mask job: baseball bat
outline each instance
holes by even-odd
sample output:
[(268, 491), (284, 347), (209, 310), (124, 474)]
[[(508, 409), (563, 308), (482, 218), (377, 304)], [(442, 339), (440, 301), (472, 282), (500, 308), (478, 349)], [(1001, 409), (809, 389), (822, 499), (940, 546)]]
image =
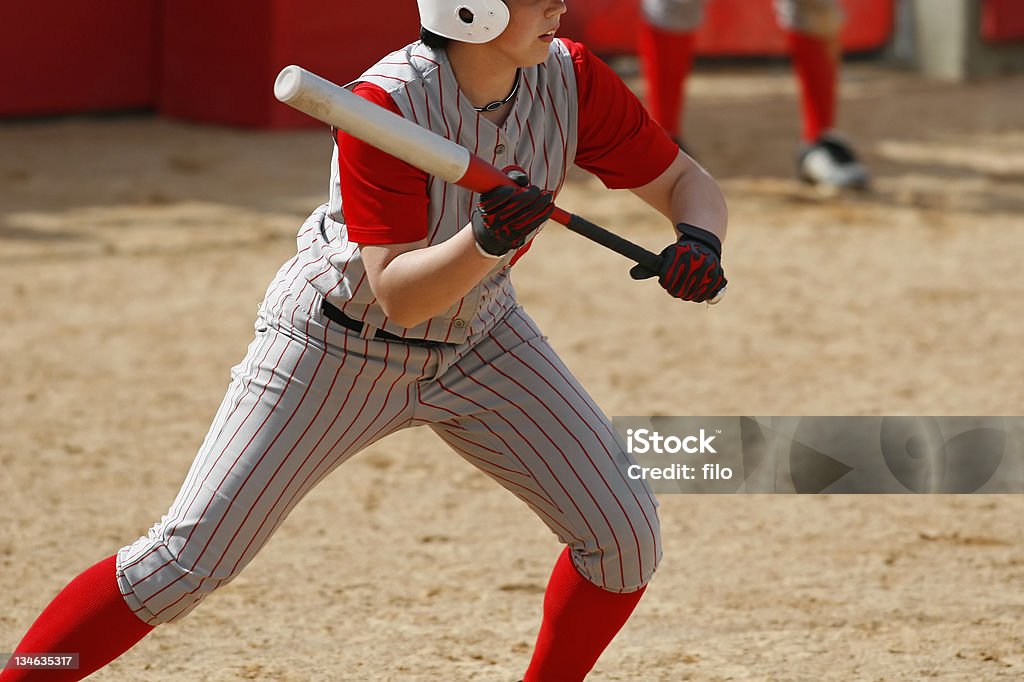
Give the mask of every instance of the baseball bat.
[[(278, 100), (310, 116), (345, 132), (429, 174), (479, 193), (488, 191), (500, 185), (512, 182), (503, 172), (462, 146), (362, 98), (340, 86), (298, 66), (290, 65), (281, 70), (274, 84), (274, 94)], [(600, 226), (556, 206), (550, 218), (571, 230), (657, 273), (661, 267), (661, 257)], [(709, 303), (716, 303), (725, 292), (723, 287)]]

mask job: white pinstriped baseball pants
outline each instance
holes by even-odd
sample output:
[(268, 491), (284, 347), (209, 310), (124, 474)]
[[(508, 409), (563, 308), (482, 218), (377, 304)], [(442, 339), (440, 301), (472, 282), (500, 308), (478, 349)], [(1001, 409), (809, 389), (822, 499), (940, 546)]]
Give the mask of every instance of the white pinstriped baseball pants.
[(571, 550), (575, 565), (592, 583), (614, 592), (635, 591), (650, 579), (662, 555), (656, 501), (646, 484), (624, 475), (632, 460), (608, 421), (521, 309), (515, 309), (485, 336), (457, 345), (430, 348), (389, 341), (367, 340), (323, 318), (320, 295), (305, 282), (289, 283), (287, 264), (269, 290), (246, 358), (232, 370), (232, 382), (210, 430), (170, 510), (144, 537), (117, 552), (118, 582), (129, 607), (146, 622), (153, 625), (181, 619), (209, 593), (238, 575), (307, 492), (350, 456), (393, 431), (410, 426), (427, 425), (463, 457), (526, 503)]

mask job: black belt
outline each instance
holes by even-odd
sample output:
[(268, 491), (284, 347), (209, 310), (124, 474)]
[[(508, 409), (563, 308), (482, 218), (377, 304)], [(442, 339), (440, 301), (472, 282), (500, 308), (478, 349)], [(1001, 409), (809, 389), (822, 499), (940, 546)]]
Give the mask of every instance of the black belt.
[[(360, 335), (365, 327), (363, 323), (344, 314), (341, 310), (324, 300), (322, 304), (322, 312), (326, 318)], [(436, 347), (444, 343), (422, 339), (406, 339), (378, 328), (374, 334), (374, 339), (405, 343), (410, 345), (428, 347)]]

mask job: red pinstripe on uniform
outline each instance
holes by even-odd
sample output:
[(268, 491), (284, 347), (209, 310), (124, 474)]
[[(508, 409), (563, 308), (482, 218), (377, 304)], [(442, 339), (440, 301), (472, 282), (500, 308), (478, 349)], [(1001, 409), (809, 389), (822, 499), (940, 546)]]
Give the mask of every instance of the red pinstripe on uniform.
[[(531, 103), (537, 103), (547, 118), (547, 111), (542, 99), (536, 96), (536, 94), (530, 85), (528, 78), (525, 83), (525, 89), (530, 98)], [(531, 144), (531, 148), (533, 155), (531, 162), (530, 174), (534, 176), (533, 164), (536, 160), (535, 140), (532, 129), (531, 123), (527, 119), (526, 124), (527, 131)], [(546, 141), (546, 137), (541, 137), (541, 149), (544, 159), (545, 168), (544, 173), (541, 177), (550, 178), (550, 163), (548, 157)], [(546, 66), (542, 65), (538, 68), (546, 71)], [(545, 185), (545, 189), (552, 189), (552, 187)]]
[(371, 77), (384, 79), (397, 82), (404, 84), (408, 82), (400, 78), (385, 74), (377, 73), (366, 73), (363, 77)]
[[(318, 363), (313, 376), (307, 385), (302, 397), (299, 401), (284, 425), (282, 425), (267, 447), (252, 466), (248, 474), (239, 488), (238, 494), (244, 488), (263, 460), (270, 451), (301, 408), (310, 387), (313, 383), (325, 357), (321, 357), (321, 362)], [(217, 536), (221, 526), (227, 518), (233, 504), (233, 499), (228, 502), (227, 507), (218, 512), (219, 519), (211, 532), (209, 537), (195, 558), (191, 562), (193, 570), (200, 565), (203, 557)], [(222, 479), (215, 490), (201, 516), (205, 516), (210, 506), (215, 500), (226, 480), (246, 451), (251, 441), (241, 451), (232, 466)], [(175, 606), (183, 599), (199, 591), (210, 576), (203, 576), (195, 588), (179, 597), (177, 600), (155, 612), (154, 616), (158, 617)], [(244, 525), (249, 516), (248, 512), (239, 527), (229, 540), (216, 563), (209, 569), (211, 573), (216, 570), (238, 532)], [(160, 590), (151, 596), (155, 598), (181, 580), (185, 574), (171, 581)], [(177, 556), (183, 556), (192, 537), (191, 531), (180, 551)], [(289, 380), (282, 392), (281, 399), (291, 383)], [(262, 429), (262, 424), (253, 436), (253, 441)], [(260, 500), (258, 496), (253, 505)], [(296, 362), (301, 362), (302, 355)], [(193, 531), (200, 526), (193, 527)], [(286, 457), (281, 463), (285, 463)]]
[[(448, 207), (447, 194), (448, 187), (446, 182), (442, 190), (442, 207), (439, 216), (432, 222), (432, 226), (428, 236), (428, 241), (432, 241), (436, 238), (439, 229), (442, 223), (445, 212)], [(441, 119), (445, 127), (445, 137), (450, 138), (451, 132), (447, 117), (445, 110), (443, 80), (438, 80), (437, 83)], [(429, 330), (433, 319), (428, 322), (426, 337), (429, 336)], [(432, 175), (427, 182), (433, 183), (435, 179)], [(459, 116), (460, 123), (459, 130), (461, 130), (461, 110)], [(431, 64), (438, 65), (433, 60), (429, 60)], [(458, 142), (458, 132), (454, 141)]]
[(438, 80), (437, 85), (439, 108), (439, 112), (442, 121), (445, 127), (445, 137), (451, 139), (451, 130), (447, 120), (448, 116), (445, 105), (444, 98), (444, 93), (443, 80)]
[[(419, 124), (419, 118), (416, 112), (416, 108), (413, 100), (411, 91), (409, 88), (405, 88), (404, 91), (409, 107), (411, 114), (411, 118), (415, 123)], [(429, 128), (429, 125), (425, 126)]]
[[(193, 496), (189, 503), (185, 507), (181, 515), (182, 517), (187, 516), (188, 511), (191, 509), (191, 505), (195, 500), (199, 493), (200, 488), (204, 485), (210, 474), (216, 466), (219, 456), (218, 458), (209, 469), (199, 486), (193, 486), (195, 491)], [(258, 403), (259, 397), (253, 405), (246, 417), (238, 426), (221, 452), (221, 456), (227, 449), (227, 448), (241, 430), (244, 425), (247, 418), (252, 415)], [(134, 561), (129, 565), (124, 565), (120, 568), (124, 570), (136, 564), (145, 559), (148, 554), (147, 554)], [(277, 362), (270, 372), (272, 376), (277, 369), (277, 365), (284, 356), (284, 350), (283, 348), (278, 358)], [(157, 571), (154, 570), (153, 572), (136, 581), (133, 586), (138, 584), (149, 577)], [(172, 528), (171, 535), (175, 531), (180, 523), (180, 519)], [(265, 386), (263, 390), (260, 394), (261, 399), (267, 387)], [(270, 349), (268, 347), (268, 355)], [(150, 551), (155, 551), (155, 548)], [(158, 568), (164, 568), (162, 566)]]
[[(248, 521), (253, 509), (273, 482), (274, 477), (278, 474), (288, 459), (294, 453), (296, 448), (309, 429), (315, 421), (315, 419), (323, 409), (331, 392), (327, 392), (321, 406), (317, 409), (316, 414), (309, 422), (302, 434), (297, 438), (291, 450), (282, 459), (281, 464), (274, 471), (270, 478), (264, 486), (262, 490), (253, 505), (240, 524), (238, 528), (231, 537), (216, 564), (211, 568), (211, 572), (215, 571), (230, 549), (231, 544), (237, 539), (239, 533)], [(238, 569), (239, 565), (246, 555), (254, 540), (260, 536), (260, 532), (273, 510), (284, 495), (288, 488), (288, 486), (301, 469), (302, 465), (296, 470), (296, 472), (282, 490), (281, 494), (267, 513), (260, 525), (253, 533), (249, 543), (236, 562), (230, 571), (232, 573)], [(404, 373), (397, 376), (388, 391), (387, 395), (383, 401), (381, 409), (363, 432), (356, 436), (355, 441), (358, 441), (361, 436), (365, 434), (369, 427), (378, 420), (389, 402), (390, 397), (395, 385), (399, 382)], [(337, 445), (348, 431), (347, 428), (345, 432), (333, 446), (328, 449), (326, 457), (330, 456), (331, 453), (336, 452)], [(351, 428), (352, 425), (357, 422), (362, 410), (366, 408), (366, 402), (360, 407), (360, 411), (350, 423), (348, 428)], [(314, 445), (303, 461), (303, 465), (311, 458), (316, 449), (316, 445)], [(186, 597), (199, 591), (202, 587), (202, 581), (194, 590), (183, 595), (178, 601), (182, 598)], [(345, 414), (343, 409), (338, 412), (332, 424), (333, 425), (342, 414)], [(388, 346), (385, 352), (384, 363), (387, 364), (387, 358), (391, 348)], [(317, 368), (313, 373), (313, 377), (309, 380), (310, 387), (315, 379), (316, 372), (318, 372), (319, 366)], [(382, 368), (381, 373), (374, 382), (374, 388), (376, 384), (384, 374), (384, 368)], [(303, 486), (300, 486), (299, 490), (292, 499), (293, 500), (302, 492)], [(341, 372), (342, 367), (339, 366), (338, 371), (335, 375), (335, 382), (337, 379), (337, 374)], [(407, 356), (406, 363), (408, 363), (408, 359), (410, 348), (411, 347), (407, 346)], [(254, 473), (256, 468), (260, 465), (258, 461), (251, 473)], [(285, 509), (291, 509), (291, 502), (285, 506)], [(177, 602), (164, 608), (166, 610), (174, 606)], [(300, 401), (300, 408), (305, 396), (304, 394), (303, 397)], [(283, 519), (280, 515), (278, 519), (279, 524)], [(218, 584), (223, 583), (225, 579), (219, 580)], [(214, 533), (211, 537), (211, 542), (216, 532), (216, 527)], [(329, 431), (325, 431), (325, 437), (328, 432)], [(332, 388), (334, 384), (334, 381), (332, 381)], [(287, 424), (281, 428), (286, 428)], [(326, 336), (325, 338), (325, 344), (327, 341)], [(266, 540), (270, 540), (268, 536)], [(156, 615), (160, 615), (159, 611)], [(372, 388), (370, 393), (373, 393)], [(324, 436), (323, 435), (321, 439), (322, 441)], [(309, 476), (308, 475), (306, 479), (307, 481)], [(269, 444), (272, 446), (273, 442)], [(244, 481), (243, 486), (246, 485)], [(197, 564), (199, 560), (197, 559)]]
[[(259, 537), (264, 526), (270, 518), (276, 508), (298, 474), (317, 451), (320, 445), (332, 427), (342, 415), (344, 410), (340, 409), (336, 414), (331, 423), (325, 428), (323, 433), (318, 440), (309, 450), (306, 456), (288, 481), (282, 486), (281, 491), (271, 507), (268, 513), (264, 518), (260, 525), (252, 535), (249, 542), (245, 548), (240, 554), (239, 558), (231, 569), (230, 573), (234, 574), (238, 568), (242, 560), (248, 553), (254, 540)], [(316, 420), (325, 406), (337, 382), (339, 376), (348, 358), (348, 355), (343, 355), (342, 361), (339, 365), (335, 373), (330, 386), (326, 392), (324, 400), (321, 404), (316, 413), (311, 419), (307, 431)], [(283, 458), (281, 463), (264, 490), (268, 490), (274, 478), (285, 462)], [(275, 522), (271, 525), (275, 526), (283, 520), (283, 514), (277, 516)], [(235, 537), (233, 536), (225, 551), (224, 556), (226, 556), (228, 550)], [(285, 506), (284, 509), (290, 508), (294, 495)], [(303, 435), (296, 441), (296, 445), (301, 441), (306, 432), (304, 431)], [(329, 449), (323, 458), (325, 459), (331, 454)], [(345, 346), (347, 347), (348, 336), (345, 336)], [(239, 525), (239, 530), (244, 527), (244, 523)], [(300, 485), (299, 491), (303, 490), (303, 485)], [(348, 401), (347, 395), (343, 405)]]
[[(324, 399), (313, 416), (290, 450), (281, 459), (271, 478), (253, 502), (245, 516), (229, 540), (221, 553), (220, 557), (210, 570), (211, 573), (215, 572), (223, 559), (227, 554), (238, 534), (245, 525), (255, 507), (261, 499), (263, 494), (273, 482), (273, 479), (296, 449), (319, 415), (327, 401), (326, 393)], [(274, 445), (287, 428), (291, 421), (299, 412), (305, 400), (326, 357), (324, 354), (320, 359), (298, 403), (286, 422), (280, 428), (277, 434), (257, 460), (239, 487), (239, 493), (245, 488), (251, 478)], [(198, 565), (225, 520), (233, 502), (229, 502), (227, 509), (222, 512), (221, 518), (211, 533), (206, 543), (194, 561), (193, 566)], [(190, 594), (198, 591), (209, 577), (203, 577), (196, 588)], [(218, 486), (218, 492), (226, 479), (227, 474)], [(306, 329), (308, 335), (309, 325), (307, 320)], [(335, 374), (335, 380), (341, 368), (341, 366)], [(325, 333), (324, 343), (328, 342)], [(238, 459), (244, 454), (243, 450)], [(181, 550), (183, 554), (185, 548)]]
[[(602, 440), (598, 434), (593, 424), (604, 424), (607, 436), (614, 438), (616, 434), (596, 408), (591, 400), (576, 389), (574, 383), (566, 374), (564, 368), (557, 365), (544, 353), (538, 352), (549, 368), (559, 376), (567, 385), (571, 386), (579, 402), (586, 406), (591, 415), (589, 419), (580, 414), (574, 404), (570, 401), (566, 401), (572, 410), (598, 440)], [(638, 507), (641, 511), (656, 548), (656, 552), (660, 551), (658, 544), (660, 540), (659, 533), (655, 532), (651, 520), (640, 501), (621, 468), (614, 468), (619, 474), (622, 482), (626, 483)], [(546, 376), (529, 363), (523, 362), (524, 367), (546, 382)], [(653, 505), (654, 499), (649, 489), (644, 488), (647, 501)], [(527, 342), (526, 338), (515, 332), (520, 341)], [(610, 450), (604, 448), (607, 455), (611, 458), (613, 454)], [(516, 310), (516, 315), (523, 316)]]
[[(502, 458), (502, 453), (467, 439), (455, 431), (446, 431), (446, 434), (452, 439), (462, 442), (475, 448), (497, 456)], [(459, 451), (487, 464), (490, 468), (496, 468), (506, 472), (522, 475), (520, 471), (502, 466), (491, 460), (480, 456), (479, 454), (470, 454), (463, 448), (459, 448), (455, 446), (449, 440), (449, 445), (456, 447)], [(543, 500), (559, 511), (561, 511), (553, 500)], [(440, 428), (449, 425), (442, 422), (437, 426)]]
[[(432, 107), (428, 106), (425, 107), (425, 115), (426, 119), (425, 123), (425, 127), (429, 129), (431, 128), (431, 111)], [(427, 87), (426, 83), (421, 81), (420, 84), (424, 94), (424, 98), (426, 98)]]
[[(562, 420), (546, 401), (542, 401), (528, 389), (516, 380), (509, 377), (510, 381), (516, 384), (529, 395), (540, 401), (551, 416), (572, 438), (576, 442), (580, 445), (580, 449), (584, 454), (597, 475), (608, 490), (624, 517), (626, 518), (633, 536), (633, 541), (636, 545), (637, 549), (637, 556), (640, 562), (639, 569), (640, 574), (644, 572), (643, 563), (643, 553), (640, 549), (640, 541), (637, 535), (637, 531), (630, 520), (630, 516), (620, 499), (614, 495), (614, 490), (605, 478), (601, 471), (594, 462), (584, 444)], [(516, 359), (524, 372), (533, 374), (550, 388), (554, 389), (549, 380), (523, 359), (517, 354), (509, 352), (509, 355)], [(600, 443), (601, 439), (597, 437), (597, 433), (594, 429), (573, 405), (569, 400), (565, 399), (565, 407), (577, 417), (585, 428), (589, 429)], [(637, 503), (638, 508), (643, 512), (643, 508), (637, 498), (635, 493), (633, 493), (634, 499)], [(610, 459), (612, 459), (611, 452), (604, 446), (604, 454)], [(647, 524), (652, 536), (654, 535), (653, 529), (650, 525), (650, 520), (647, 518)], [(502, 347), (500, 342), (496, 342), (504, 350), (508, 353), (508, 349)], [(646, 520), (646, 512), (644, 512), (644, 517)], [(553, 392), (559, 394), (557, 390)], [(629, 488), (631, 492), (633, 488)]]
[[(539, 404), (543, 406), (553, 420), (559, 424), (566, 433), (577, 445), (582, 453), (617, 504), (630, 529), (637, 548), (637, 555), (641, 563), (640, 564), (639, 572), (643, 574), (642, 554), (638, 537), (627, 512), (621, 501), (616, 494), (616, 491), (612, 488), (591, 457), (590, 452), (556, 412), (550, 406), (547, 401), (543, 400), (521, 382), (511, 375), (501, 371), (495, 367), (493, 369), (503, 376), (522, 391), (536, 400)], [(501, 346), (500, 341), (494, 342), (511, 357), (515, 358), (525, 371), (533, 371), (525, 361), (520, 358), (517, 354), (513, 353)], [(567, 408), (574, 410), (570, 402), (562, 396)], [(574, 472), (577, 472), (566, 457), (566, 461)], [(539, 377), (550, 387), (552, 385), (543, 377)], [(618, 538), (616, 534), (616, 544), (618, 547)], [(615, 535), (613, 526), (612, 528), (613, 535)], [(554, 395), (558, 395), (556, 390)], [(581, 419), (584, 426), (585, 422)], [(611, 454), (606, 451), (606, 454)], [(591, 499), (594, 499), (591, 494)]]
[[(210, 474), (215, 469), (221, 458), (230, 446), (234, 439), (242, 429), (255, 410), (256, 407), (269, 386), (269, 380), (267, 385), (262, 389), (259, 396), (246, 416), (239, 425), (217, 457), (207, 472), (207, 474), (199, 485), (195, 487), (195, 492), (191, 500), (182, 513), (182, 517), (187, 516), (192, 504), (198, 495), (200, 490), (206, 483)], [(282, 351), (270, 373), (272, 375), (276, 373), (287, 348), (287, 344)], [(186, 538), (185, 541), (186, 546), (196, 527), (193, 527)], [(298, 311), (298, 306), (296, 306), (292, 314), (292, 322), (293, 324), (295, 315)], [(171, 534), (175, 531), (180, 523), (180, 519), (171, 529)], [(268, 413), (264, 418), (263, 425), (270, 418), (271, 414)], [(280, 403), (281, 398), (283, 398), (284, 392), (283, 390), (275, 406)], [(251, 438), (246, 447), (253, 442)], [(123, 570), (129, 566), (121, 566), (122, 570)], [(301, 356), (296, 362), (296, 365), (301, 360)], [(244, 454), (245, 449), (244, 447), (241, 454)], [(236, 458), (236, 464), (241, 455), (240, 453), (239, 458)], [(184, 552), (184, 546), (181, 551)], [(255, 433), (253, 437), (254, 439), (256, 434)], [(137, 583), (142, 581), (137, 581)]]
[[(547, 470), (549, 479), (555, 482), (583, 520), (591, 537), (596, 535), (586, 516), (579, 507), (575, 499), (568, 491), (562, 482), (555, 474), (548, 463), (533, 445), (512, 422), (498, 412), (496, 416), (500, 419), (525, 443)], [(443, 381), (438, 380), (438, 385), (453, 396), (468, 403), (478, 409), (487, 409), (482, 404), (458, 393), (445, 385)], [(604, 580), (603, 559), (601, 563), (602, 581)], [(463, 374), (464, 379), (469, 375)], [(539, 480), (534, 473), (535, 480)]]
[[(506, 440), (496, 433), (484, 422), (475, 416), (462, 417), (478, 424), (491, 435), (505, 446), (511, 454), (530, 475), (533, 481), (538, 487), (540, 491), (533, 491), (534, 495), (538, 497), (560, 513), (564, 513), (551, 495), (544, 488), (543, 481), (536, 476), (525, 462), (516, 454), (515, 450)], [(545, 513), (545, 517), (551, 520), (553, 524), (565, 531), (566, 535), (581, 544), (583, 543), (582, 539), (559, 521)], [(456, 411), (441, 406), (434, 405), (424, 402), (424, 404), (443, 412), (446, 412), (455, 416), (461, 416)], [(449, 428), (444, 430), (445, 435), (454, 435)], [(450, 447), (456, 448), (449, 442)], [(480, 447), (478, 443), (475, 447)]]
[[(590, 499), (599, 510), (600, 516), (605, 522), (614, 540), (619, 558), (620, 574), (624, 582), (624, 568), (622, 564), (622, 553), (615, 527), (609, 519), (604, 509), (601, 508), (584, 478), (579, 473), (564, 449), (537, 420), (534, 416), (525, 410), (505, 394), (499, 392), (490, 386), (481, 382), (472, 376), (463, 372), (463, 377), (483, 389), (514, 407), (543, 434), (553, 449), (557, 452), (573, 474)], [(593, 529), (576, 503), (575, 498), (571, 497), (576, 508), (584, 517), (588, 529), (593, 533)], [(492, 366), (492, 369), (510, 381), (511, 377)], [(565, 492), (565, 487), (556, 476), (559, 486)], [(575, 436), (565, 428), (566, 433), (575, 440)], [(537, 400), (537, 396), (527, 391), (528, 395)], [(514, 428), (517, 434), (521, 433)], [(523, 388), (520, 383), (519, 388)]]
[[(568, 165), (567, 142), (561, 119), (557, 108), (552, 107), (552, 116), (556, 124), (558, 130), (562, 148), (562, 167), (559, 175), (560, 179), (553, 191), (556, 196), (559, 194), (567, 176)], [(548, 96), (553, 99), (549, 83), (547, 87)]]
[(466, 449), (453, 444), (447, 440), (449, 446), (469, 461), (478, 462), (484, 461), (485, 466), (476, 466), (487, 475), (505, 485), (503, 486), (529, 506), (539, 516), (545, 519), (550, 527), (560, 528), (564, 532), (564, 538), (575, 538), (574, 534), (566, 528), (554, 517), (530, 499), (530, 496), (537, 497), (535, 492), (519, 483), (494, 472), (492, 468), (493, 464), (474, 455)]

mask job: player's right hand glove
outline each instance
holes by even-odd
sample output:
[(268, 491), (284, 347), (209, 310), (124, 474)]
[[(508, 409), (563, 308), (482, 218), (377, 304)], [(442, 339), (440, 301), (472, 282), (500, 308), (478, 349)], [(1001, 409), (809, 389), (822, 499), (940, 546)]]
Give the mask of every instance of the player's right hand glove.
[(513, 185), (503, 185), (481, 194), (471, 218), (473, 233), (480, 251), (489, 257), (500, 258), (509, 252), (522, 246), (527, 240), (551, 215), (554, 209), (553, 193), (530, 184), (528, 177), (523, 169), (513, 166), (505, 169), (506, 174), (517, 184)]
[(727, 282), (721, 264), (721, 241), (716, 235), (706, 230), (684, 223), (679, 223), (675, 228), (681, 233), (677, 242), (665, 248), (661, 253), (661, 270), (656, 273), (641, 265), (634, 266), (630, 271), (631, 278), (639, 280), (657, 276), (660, 285), (674, 297), (689, 301), (702, 302), (712, 298), (726, 286)]

